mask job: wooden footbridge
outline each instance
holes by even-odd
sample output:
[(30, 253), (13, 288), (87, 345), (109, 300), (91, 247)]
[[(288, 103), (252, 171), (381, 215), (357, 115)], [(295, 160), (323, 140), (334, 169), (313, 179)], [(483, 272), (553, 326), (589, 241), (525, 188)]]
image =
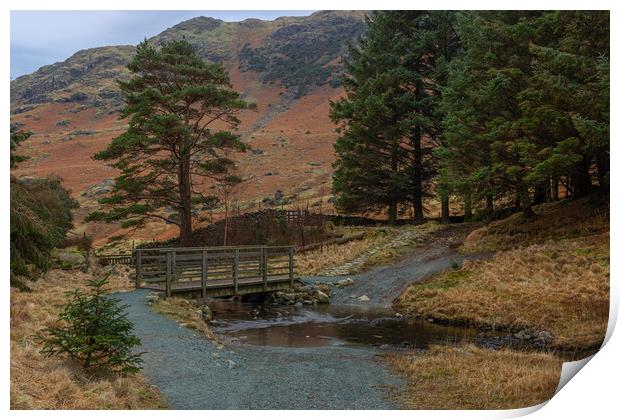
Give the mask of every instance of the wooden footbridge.
[[(182, 248), (136, 249), (130, 259), (136, 270), (136, 288), (145, 288), (164, 291), (168, 297), (177, 292), (200, 292), (202, 297), (222, 297), (281, 290), (293, 287), (298, 280), (294, 273), (294, 248), (290, 246), (232, 246), (234, 247)], [(110, 264), (130, 262), (126, 255), (120, 256), (101, 256), (100, 261)]]

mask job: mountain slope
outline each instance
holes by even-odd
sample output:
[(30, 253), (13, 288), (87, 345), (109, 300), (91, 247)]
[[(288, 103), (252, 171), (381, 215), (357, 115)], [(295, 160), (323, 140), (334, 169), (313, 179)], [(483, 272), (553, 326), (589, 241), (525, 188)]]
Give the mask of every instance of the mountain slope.
[[(348, 47), (366, 30), (362, 12), (316, 12), (309, 17), (282, 17), (270, 22), (251, 19), (240, 22), (225, 22), (203, 16), (179, 23), (148, 40), (156, 45), (174, 39), (186, 38), (206, 60), (221, 62), (228, 69), (233, 86), (258, 106), (258, 112), (246, 111), (241, 116), (241, 134), (254, 150), (238, 157), (240, 172), (246, 181), (235, 192), (235, 205), (240, 211), (256, 209), (280, 189), (289, 198), (297, 193), (303, 205), (315, 203), (330, 193), (335, 128), (328, 118), (329, 101), (340, 97), (339, 76), (343, 69), (342, 58)], [(42, 176), (50, 174), (60, 175), (82, 205), (78, 218), (97, 207), (97, 200), (109, 187), (115, 171), (101, 162), (92, 161), (91, 156), (103, 148), (124, 129), (126, 122), (117, 118), (123, 100), (115, 80), (129, 77), (126, 66), (135, 50), (135, 46), (110, 46), (79, 51), (67, 60), (44, 67), (31, 74), (20, 77), (11, 82), (11, 122), (35, 133), (24, 146), (24, 153), (32, 157), (21, 165), (15, 174), (25, 176)], [(137, 236), (150, 239), (168, 237), (176, 232), (171, 226), (155, 223)], [(115, 234), (118, 226), (80, 226), (100, 239)]]

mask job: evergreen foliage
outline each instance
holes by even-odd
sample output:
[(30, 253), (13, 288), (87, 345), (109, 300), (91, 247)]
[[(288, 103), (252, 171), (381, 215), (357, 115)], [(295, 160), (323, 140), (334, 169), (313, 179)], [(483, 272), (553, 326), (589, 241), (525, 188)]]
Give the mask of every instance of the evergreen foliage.
[[(11, 176), (10, 181), (10, 285), (26, 290), (25, 286), (18, 276), (31, 277), (35, 274), (34, 269), (45, 271), (51, 266), (51, 251), (61, 244), (72, 225), (72, 209), (78, 208), (78, 203), (72, 198), (67, 190), (63, 187), (59, 178), (21, 179)], [(29, 137), (29, 133), (11, 131), (11, 167), (13, 168), (20, 162), (27, 159), (14, 153), (17, 146)]]
[(70, 300), (59, 316), (58, 320), (65, 325), (58, 327), (52, 327), (45, 330), (43, 335), (38, 336), (43, 340), (44, 345), (41, 351), (46, 357), (64, 354), (79, 362), (87, 369), (103, 369), (114, 372), (135, 373), (139, 371), (142, 363), (141, 354), (132, 353), (132, 348), (140, 344), (140, 339), (133, 334), (133, 324), (128, 318), (124, 311), (126, 307), (119, 305), (120, 299), (105, 295), (107, 278), (89, 281), (90, 293), (78, 290), (68, 293)]
[(435, 160), (431, 152), (441, 141), (441, 115), (439, 106), (441, 98), (441, 85), (447, 77), (446, 65), (457, 51), (458, 43), (453, 30), (454, 14), (441, 11), (385, 11), (374, 13), (368, 20), (368, 32), (351, 51), (343, 82), (348, 97), (331, 104), (331, 118), (345, 126), (344, 134), (338, 139), (335, 147), (338, 158), (335, 164), (334, 189), (337, 199), (336, 204), (341, 210), (367, 212), (388, 206), (391, 224), (396, 222), (398, 205), (411, 202), (415, 221), (423, 220), (423, 196), (435, 171)]
[(444, 94), (444, 132), (447, 142), (439, 153), (442, 157), (443, 179), (465, 196), (474, 193), (477, 198), (511, 196), (515, 198), (515, 207), (522, 207), (526, 215), (531, 215), (531, 204), (557, 198), (559, 178), (566, 180), (567, 190), (576, 198), (587, 195), (592, 187), (591, 177), (592, 165), (596, 164), (599, 186), (608, 187), (609, 159), (609, 12), (570, 12), (566, 11), (528, 12), (501, 11), (497, 12), (470, 12), (460, 14), (457, 28), (464, 52), (451, 63), (448, 85)]
[[(129, 127), (126, 132), (115, 138), (106, 149), (94, 156), (97, 160), (113, 161), (112, 166), (121, 171), (110, 196), (100, 200), (104, 210), (91, 213), (86, 220), (110, 223), (120, 221), (123, 227), (141, 226), (148, 219), (159, 219), (179, 226), (182, 246), (191, 245), (192, 219), (199, 205), (208, 201), (195, 187), (200, 180), (209, 179), (219, 181), (228, 177), (236, 165), (228, 156), (229, 151), (246, 151), (246, 146), (237, 134), (226, 130), (213, 129), (213, 124), (235, 130), (239, 123), (238, 115), (241, 110), (251, 107), (231, 87), (227, 73), (221, 64), (210, 64), (202, 60), (186, 40), (164, 42), (158, 50), (145, 41), (137, 47), (136, 55), (127, 67), (134, 74), (131, 80), (119, 84), (125, 95), (125, 106), (121, 117), (129, 118)], [(169, 206), (178, 217), (171, 217), (160, 210)]]
[(567, 196), (579, 198), (598, 188), (608, 192), (609, 181), (609, 11), (390, 11), (373, 13), (369, 19), (367, 34), (351, 52), (343, 79), (347, 97), (331, 104), (331, 116), (344, 130), (335, 147), (337, 157), (333, 185), (337, 207), (346, 212), (382, 211), (387, 206), (390, 220), (395, 223), (398, 205), (411, 201), (414, 220), (423, 220), (422, 196), (432, 184), (442, 203), (442, 219), (448, 221), (449, 196), (456, 195), (463, 199), (466, 219), (472, 217), (472, 208), (485, 207), (486, 214), (493, 215), (494, 203), (511, 201), (528, 216), (533, 216), (532, 204), (558, 199), (561, 184)]
[(26, 140), (30, 137), (32, 133), (23, 131), (16, 128), (11, 127), (10, 132), (10, 168), (12, 169), (16, 167), (18, 163), (22, 162), (28, 159), (28, 157), (22, 156), (15, 153), (16, 149), (22, 142)]

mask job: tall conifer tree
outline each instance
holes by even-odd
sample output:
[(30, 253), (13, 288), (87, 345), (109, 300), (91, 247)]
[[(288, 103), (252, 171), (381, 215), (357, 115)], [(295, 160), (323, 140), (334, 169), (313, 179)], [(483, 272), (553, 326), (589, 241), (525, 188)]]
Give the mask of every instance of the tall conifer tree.
[[(158, 50), (145, 41), (139, 45), (135, 57), (128, 66), (133, 76), (131, 80), (120, 83), (126, 102), (122, 117), (129, 118), (129, 127), (126, 132), (115, 138), (106, 149), (94, 156), (97, 160), (113, 161), (112, 166), (121, 171), (110, 197), (101, 200), (105, 210), (91, 213), (88, 220), (111, 222), (121, 221), (123, 227), (140, 226), (148, 219), (159, 219), (179, 226), (181, 246), (191, 245), (193, 208), (208, 199), (196, 187), (196, 178), (221, 179), (235, 166), (233, 161), (225, 156), (224, 151), (243, 151), (247, 148), (238, 135), (225, 129), (235, 129), (239, 123), (237, 114), (248, 106), (231, 87), (227, 73), (220, 64), (210, 64), (203, 61), (187, 41), (164, 42)], [(179, 216), (173, 217), (160, 211), (166, 207), (172, 208)]]
[[(333, 186), (341, 208), (367, 210), (374, 206), (389, 205), (390, 221), (395, 221), (397, 204), (406, 201), (412, 202), (414, 221), (423, 221), (423, 194), (435, 169), (434, 159), (431, 152), (441, 139), (441, 114), (439, 108), (442, 84), (445, 80), (447, 63), (455, 53), (458, 45), (453, 27), (454, 12), (424, 11), (388, 11), (374, 13), (368, 23), (368, 33), (357, 48), (353, 49), (346, 69), (348, 74), (344, 82), (348, 97), (332, 105), (332, 119), (346, 124), (346, 132), (336, 143), (337, 159)], [(368, 157), (372, 143), (382, 145), (383, 153)], [(384, 171), (371, 170), (381, 163)], [(347, 208), (346, 203), (355, 204)], [(359, 188), (362, 183), (366, 188)]]

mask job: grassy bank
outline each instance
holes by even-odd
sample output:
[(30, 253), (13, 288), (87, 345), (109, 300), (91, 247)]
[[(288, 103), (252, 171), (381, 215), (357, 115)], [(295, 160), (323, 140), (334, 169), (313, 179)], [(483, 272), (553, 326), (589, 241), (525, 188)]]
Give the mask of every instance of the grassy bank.
[(405, 389), (394, 397), (406, 409), (497, 409), (520, 408), (539, 404), (551, 398), (559, 382), (561, 371), (561, 361), (552, 355), (540, 353), (527, 353), (508, 350), (487, 350), (470, 345), (463, 347), (433, 346), (425, 353), (396, 353), (385, 356), (389, 366), (397, 373), (403, 375), (406, 381)]
[[(54, 270), (47, 273), (38, 281), (28, 285), (33, 292), (22, 292), (14, 288), (11, 289), (10, 327), (11, 331), (10, 405), (12, 409), (150, 409), (165, 408), (165, 402), (157, 390), (153, 387), (140, 375), (119, 376), (87, 373), (78, 365), (63, 357), (44, 358), (40, 353), (41, 345), (35, 339), (33, 335), (45, 328), (55, 325), (58, 314), (67, 302), (66, 292), (79, 288), (86, 289), (86, 285), (91, 276), (77, 271)], [(110, 288), (114, 290), (128, 290), (132, 288), (129, 278), (126, 273), (122, 273), (110, 277)]]
[(200, 332), (213, 341), (218, 341), (216, 336), (212, 332), (209, 327), (203, 320), (198, 312), (198, 308), (186, 299), (173, 297), (165, 299), (159, 299), (149, 306), (157, 313), (170, 317), (185, 327), (193, 329)]
[(465, 241), (464, 248), (468, 251), (498, 251), (492, 259), (481, 261), (466, 261), (460, 269), (446, 271), (408, 288), (395, 303), (401, 310), (447, 322), (461, 323), (514, 330), (527, 329), (550, 332), (554, 338), (551, 346), (568, 349), (594, 349), (602, 343), (607, 326), (609, 302), (609, 225), (608, 212), (590, 208), (584, 200), (567, 204), (556, 203), (536, 208), (538, 215), (534, 220), (522, 220), (520, 214), (491, 224), (471, 233)]

